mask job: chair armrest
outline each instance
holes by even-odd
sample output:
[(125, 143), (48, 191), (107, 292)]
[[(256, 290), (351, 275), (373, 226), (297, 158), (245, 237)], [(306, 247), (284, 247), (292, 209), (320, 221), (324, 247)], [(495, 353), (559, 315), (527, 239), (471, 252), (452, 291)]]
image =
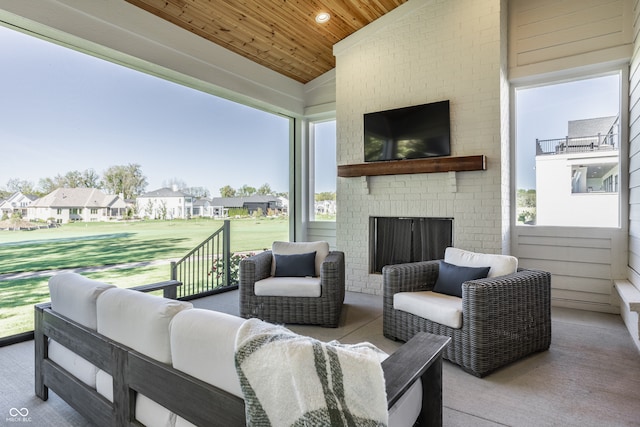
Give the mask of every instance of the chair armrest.
[(548, 322), (550, 328), (551, 304), (551, 273), (544, 271), (520, 269), (515, 273), (508, 275), (465, 282), (462, 286), (463, 310), (463, 318), (465, 322), (483, 322), (485, 330), (489, 322), (493, 322), (495, 330), (518, 330), (529, 327), (533, 323)]
[(418, 379), (422, 382), (422, 391), (423, 395), (421, 412), (418, 425), (442, 425), (442, 355), (451, 338), (418, 331), (408, 342), (404, 344), (390, 356), (381, 363), (385, 378), (388, 406), (389, 410)]
[(272, 251), (265, 251), (241, 260), (239, 267), (239, 281), (241, 292), (246, 293), (250, 295), (254, 295), (254, 283), (271, 276)]
[(321, 266), (320, 272), (322, 295), (333, 294), (340, 292), (342, 293), (342, 300), (344, 300), (345, 278), (345, 268), (344, 253), (339, 251), (330, 251)]
[(439, 267), (439, 260), (427, 261), (383, 266), (382, 270), (383, 280), (383, 293), (390, 296), (399, 292), (406, 292), (425, 291), (432, 290), (438, 277)]

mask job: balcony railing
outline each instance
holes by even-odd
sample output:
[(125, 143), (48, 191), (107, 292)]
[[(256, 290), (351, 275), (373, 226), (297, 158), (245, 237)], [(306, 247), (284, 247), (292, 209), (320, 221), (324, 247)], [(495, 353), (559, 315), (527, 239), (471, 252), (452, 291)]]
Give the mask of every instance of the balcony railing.
[(180, 281), (183, 285), (178, 287), (177, 298), (182, 299), (191, 299), (237, 288), (237, 283), (233, 283), (231, 275), (230, 228), (230, 221), (225, 219), (223, 226), (180, 260), (171, 264), (171, 279)]
[(604, 135), (600, 134), (590, 136), (574, 137), (568, 137), (557, 139), (550, 139), (544, 140), (536, 139), (536, 155), (552, 155), (570, 153), (575, 153), (617, 150), (619, 147), (618, 138), (618, 134), (609, 133)]

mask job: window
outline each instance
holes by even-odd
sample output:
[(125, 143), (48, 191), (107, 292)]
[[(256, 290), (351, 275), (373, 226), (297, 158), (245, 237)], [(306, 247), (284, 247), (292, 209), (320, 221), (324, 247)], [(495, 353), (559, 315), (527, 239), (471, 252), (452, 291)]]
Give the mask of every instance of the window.
[(620, 212), (619, 182), (620, 144), (620, 72), (564, 82), (524, 88), (517, 88), (515, 92), (516, 122), (516, 223), (521, 225), (604, 227), (618, 227)]
[(318, 122), (311, 125), (311, 135), (312, 147), (311, 152), (313, 157), (310, 161), (313, 165), (313, 175), (310, 181), (310, 194), (314, 195), (313, 204), (310, 215), (312, 220), (321, 221), (335, 221), (337, 208), (336, 203), (336, 185), (337, 169), (336, 146), (336, 120)]

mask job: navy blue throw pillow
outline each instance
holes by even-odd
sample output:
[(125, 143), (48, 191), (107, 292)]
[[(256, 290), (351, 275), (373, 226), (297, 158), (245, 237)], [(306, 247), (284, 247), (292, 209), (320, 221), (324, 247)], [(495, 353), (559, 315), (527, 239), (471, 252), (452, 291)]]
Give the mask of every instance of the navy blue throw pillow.
[(310, 253), (286, 255), (275, 254), (275, 261), (276, 265), (274, 277), (311, 277), (315, 276), (315, 265), (316, 251)]
[(490, 267), (464, 267), (440, 261), (438, 278), (434, 287), (433, 292), (445, 294), (462, 298), (462, 283), (471, 280), (486, 278), (488, 274)]

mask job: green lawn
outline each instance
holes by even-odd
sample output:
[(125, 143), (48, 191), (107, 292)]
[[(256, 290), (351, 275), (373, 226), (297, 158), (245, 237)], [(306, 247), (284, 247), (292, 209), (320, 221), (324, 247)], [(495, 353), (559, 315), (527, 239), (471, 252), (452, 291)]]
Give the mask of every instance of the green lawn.
[[(123, 222), (113, 223), (82, 223), (66, 224), (58, 228), (29, 231), (0, 231), (0, 274), (122, 264), (123, 263), (180, 258), (212, 234), (222, 226), (222, 221), (202, 219), (191, 220)], [(33, 329), (33, 304), (49, 300), (47, 277), (6, 280), (0, 279), (0, 338)], [(288, 240), (288, 230), (289, 224), (287, 219), (262, 218), (231, 220), (231, 252), (258, 250), (270, 247), (273, 240)], [(88, 277), (126, 287), (166, 280), (170, 278), (169, 266), (165, 265), (108, 270), (83, 274)]]

